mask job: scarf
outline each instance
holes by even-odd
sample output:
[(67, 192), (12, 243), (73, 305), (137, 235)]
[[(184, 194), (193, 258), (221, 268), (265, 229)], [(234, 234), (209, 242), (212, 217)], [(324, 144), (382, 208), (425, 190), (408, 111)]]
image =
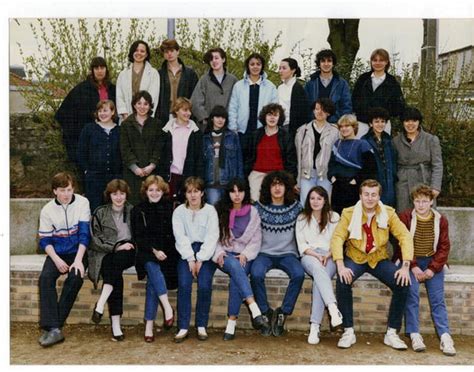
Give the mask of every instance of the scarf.
[(229, 228), (232, 229), (234, 228), (235, 221), (235, 217), (239, 217), (247, 215), (249, 213), (251, 206), (250, 204), (246, 204), (239, 210), (232, 209), (230, 210), (229, 219)]
[[(350, 223), (348, 227), (348, 231), (350, 232), (349, 239), (362, 240), (362, 214), (363, 210), (361, 201), (359, 200), (355, 205)], [(388, 225), (388, 215), (385, 207), (381, 201), (377, 202), (381, 210), (381, 213), (375, 215), (378, 228), (386, 229)]]

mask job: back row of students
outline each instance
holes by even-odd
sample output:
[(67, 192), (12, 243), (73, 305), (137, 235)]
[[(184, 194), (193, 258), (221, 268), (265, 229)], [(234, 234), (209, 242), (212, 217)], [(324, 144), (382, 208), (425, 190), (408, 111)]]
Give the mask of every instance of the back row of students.
[[(124, 337), (120, 324), (123, 311), (123, 270), (135, 265), (139, 280), (147, 278), (145, 308), (145, 342), (154, 342), (153, 329), (159, 303), (164, 311), (163, 328), (169, 329), (173, 326), (176, 314), (168, 298), (168, 290), (178, 288), (177, 305), (178, 330), (174, 337), (175, 343), (183, 342), (189, 335), (193, 277), (197, 280), (197, 297), (194, 323), (199, 340), (206, 341), (214, 271), (218, 268), (229, 275), (228, 321), (223, 339), (230, 342), (235, 336), (235, 328), (242, 301), (248, 306), (253, 325), (264, 336), (282, 336), (286, 319), (293, 311), (304, 280), (305, 272), (313, 278), (312, 304), (308, 344), (319, 344), (319, 329), (326, 306), (329, 312), (331, 327), (345, 327), (337, 347), (349, 349), (356, 341), (353, 324), (352, 283), (365, 272), (369, 272), (393, 291), (384, 343), (395, 349), (404, 350), (408, 347), (398, 335), (404, 315), (414, 351), (424, 351), (426, 347), (419, 332), (419, 283), (426, 283), (431, 309), (442, 351), (447, 355), (455, 355), (454, 343), (450, 335), (444, 295), (443, 268), (447, 261), (450, 247), (446, 219), (433, 209), (433, 193), (430, 187), (421, 184), (412, 191), (415, 208), (404, 212), (399, 219), (394, 209), (380, 202), (382, 187), (376, 180), (365, 180), (359, 187), (359, 201), (339, 214), (331, 210), (328, 193), (322, 186), (310, 188), (303, 208), (294, 194), (295, 183), (291, 174), (284, 171), (272, 171), (265, 176), (261, 185), (259, 200), (251, 205), (247, 183), (237, 178), (230, 180), (216, 208), (205, 202), (205, 182), (197, 177), (188, 177), (184, 182), (185, 203), (174, 209), (169, 194), (169, 186), (160, 176), (150, 175), (141, 184), (142, 201), (133, 208), (127, 200), (130, 190), (125, 180), (115, 179), (108, 183), (104, 193), (107, 203), (94, 211), (89, 229), (89, 204), (86, 198), (74, 193), (75, 180), (69, 173), (59, 173), (51, 180), (55, 198), (40, 211), (40, 246), (48, 254), (40, 278), (40, 324), (43, 330), (39, 343), (46, 348), (64, 340), (62, 328), (82, 284), (87, 262), (89, 276), (96, 288), (102, 276), (103, 286), (92, 315), (92, 322), (100, 323), (107, 302), (111, 321), (113, 341), (122, 341)], [(281, 269), (289, 276), (289, 282), (281, 305), (273, 310), (267, 298), (265, 283), (266, 272), (274, 268)], [(386, 249), (390, 233), (398, 242), (391, 262)], [(58, 302), (55, 282), (59, 276), (68, 273)], [(337, 271), (336, 296), (331, 281)]]

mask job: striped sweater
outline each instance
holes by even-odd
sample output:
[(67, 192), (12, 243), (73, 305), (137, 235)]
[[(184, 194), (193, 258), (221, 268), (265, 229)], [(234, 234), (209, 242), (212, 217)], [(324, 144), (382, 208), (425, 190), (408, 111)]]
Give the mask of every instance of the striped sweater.
[(40, 222), (38, 234), (40, 247), (43, 251), (49, 245), (53, 246), (55, 251), (58, 255), (75, 254), (80, 243), (87, 247), (89, 245), (90, 237), (89, 225), (90, 217), (90, 212), (89, 201), (84, 197), (80, 195), (74, 194), (72, 200), (68, 205), (64, 206), (55, 199), (52, 200), (43, 207), (40, 214)]

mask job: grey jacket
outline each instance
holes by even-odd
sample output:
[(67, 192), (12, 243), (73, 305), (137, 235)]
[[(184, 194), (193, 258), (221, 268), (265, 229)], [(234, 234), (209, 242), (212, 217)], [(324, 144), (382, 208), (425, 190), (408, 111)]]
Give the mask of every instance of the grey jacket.
[[(101, 267), (103, 258), (108, 254), (114, 252), (118, 243), (122, 244), (123, 242), (117, 242), (117, 236), (118, 232), (112, 215), (112, 204), (108, 204), (99, 207), (94, 211), (90, 225), (91, 233), (91, 243), (88, 249), (88, 260), (89, 264), (88, 269), (88, 277), (93, 282), (95, 290), (97, 287), (100, 277)], [(130, 203), (126, 203), (124, 208), (124, 218), (131, 232), (130, 213), (132, 209), (132, 205)]]
[(404, 133), (398, 134), (393, 140), (393, 144), (398, 154), (398, 181), (396, 185), (397, 211), (400, 212), (413, 207), (410, 196), (411, 190), (419, 184), (423, 183), (436, 190), (441, 190), (443, 171), (443, 165), (441, 148), (439, 140), (437, 136), (430, 134), (421, 129), (420, 132), (413, 143), (409, 143)]
[(233, 86), (237, 82), (237, 78), (232, 74), (226, 72), (222, 84), (219, 84), (212, 71), (210, 71), (202, 76), (198, 82), (193, 92), (191, 99), (193, 107), (192, 112), (199, 124), (207, 120), (213, 107), (217, 105), (224, 106), (227, 110), (230, 99)]
[[(315, 144), (315, 139), (312, 126), (314, 121), (312, 121), (298, 128), (295, 138), (295, 143), (298, 165), (298, 170), (297, 185), (300, 186), (300, 180), (304, 178), (309, 179), (314, 165), (313, 159), (313, 155)], [(321, 149), (316, 158), (317, 177), (320, 179), (326, 179), (329, 161), (331, 156), (331, 150), (333, 145), (339, 137), (339, 131), (335, 126), (327, 122), (321, 133), (320, 142)]]

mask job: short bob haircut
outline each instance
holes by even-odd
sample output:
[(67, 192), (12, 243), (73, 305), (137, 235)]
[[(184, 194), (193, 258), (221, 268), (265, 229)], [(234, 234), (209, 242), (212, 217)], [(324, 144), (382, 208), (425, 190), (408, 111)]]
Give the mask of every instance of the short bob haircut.
[(279, 115), (278, 126), (282, 126), (285, 120), (285, 113), (283, 108), (280, 104), (274, 103), (270, 103), (262, 108), (259, 115), (259, 120), (265, 127), (266, 125), (266, 116), (269, 114), (274, 114), (278, 113)]
[(143, 91), (139, 91), (133, 96), (131, 104), (133, 112), (136, 113), (135, 104), (142, 98), (149, 103), (150, 107), (148, 114), (149, 118), (153, 113), (153, 107), (154, 107), (151, 95), (148, 91), (142, 90)]
[(178, 97), (174, 103), (171, 109), (171, 112), (174, 118), (178, 117), (177, 116), (177, 112), (181, 109), (183, 108), (188, 109), (191, 111), (192, 111), (192, 103), (190, 99), (183, 97)]
[(389, 112), (384, 108), (380, 107), (373, 107), (368, 109), (368, 124), (371, 125), (373, 120), (376, 119), (382, 119), (386, 121), (388, 121), (390, 118)]
[(335, 53), (330, 49), (325, 49), (321, 50), (317, 53), (315, 62), (317, 67), (320, 68), (320, 64), (323, 59), (331, 59), (334, 67), (337, 65), (337, 58)]
[(299, 77), (301, 76), (301, 70), (299, 66), (298, 65), (298, 61), (293, 58), (289, 57), (281, 60), (281, 62), (287, 62), (289, 66), (290, 70), (295, 70), (294, 75), (292, 76)]
[(75, 177), (70, 173), (68, 172), (59, 172), (52, 177), (51, 184), (52, 190), (55, 190), (59, 188), (67, 188), (70, 184), (72, 188), (75, 188), (77, 184)]
[(354, 129), (354, 134), (357, 135), (358, 129), (358, 122), (356, 116), (352, 114), (345, 114), (340, 117), (337, 123), (338, 128), (341, 126), (345, 125), (349, 125), (353, 127)]
[(433, 193), (433, 189), (427, 185), (423, 184), (422, 184), (415, 186), (412, 190), (410, 194), (410, 195), (413, 201), (415, 198), (424, 196), (428, 198), (429, 200), (433, 200), (434, 196)]
[(209, 118), (206, 129), (206, 132), (211, 132), (213, 129), (213, 119), (216, 117), (221, 117), (225, 119), (225, 123), (223, 129), (227, 128), (228, 122), (228, 113), (224, 106), (219, 105), (215, 105), (212, 109), (210, 113)]
[(179, 51), (180, 47), (178, 43), (175, 39), (165, 39), (161, 44), (159, 50), (163, 53), (168, 50), (174, 50)]
[(203, 62), (210, 66), (210, 62), (212, 61), (213, 55), (211, 54), (215, 53), (219, 53), (219, 54), (224, 61), (223, 65), (225, 69), (226, 68), (227, 58), (226, 53), (222, 48), (218, 47), (217, 48), (213, 48), (207, 51), (203, 57)]
[(313, 112), (316, 108), (316, 104), (319, 104), (322, 110), (330, 116), (335, 114), (336, 110), (336, 106), (330, 98), (322, 97), (314, 101), (312, 105), (312, 110)]
[(145, 46), (147, 54), (145, 61), (149, 61), (150, 59), (150, 54), (151, 54), (149, 46), (145, 41), (141, 40), (137, 40), (133, 42), (129, 49), (128, 58), (129, 62), (133, 63), (134, 61), (133, 55), (136, 50), (137, 49), (139, 44), (143, 44)]
[[(205, 183), (203, 179), (199, 177), (193, 176), (187, 177), (183, 184), (183, 191), (186, 195), (186, 192), (195, 189), (204, 193), (205, 187)], [(199, 207), (203, 208), (205, 204), (205, 197), (203, 196), (201, 200), (201, 206)], [(190, 205), (186, 197), (185, 204), (187, 208)]]
[(261, 66), (261, 70), (260, 75), (263, 75), (265, 67), (265, 60), (263, 56), (261, 54), (257, 53), (253, 53), (249, 55), (244, 62), (244, 65), (246, 69), (246, 72), (249, 76), (250, 74), (249, 64), (251, 59), (256, 59), (260, 61), (262, 68)]
[(403, 112), (400, 117), (401, 122), (412, 120), (419, 121), (420, 126), (421, 125), (423, 120), (423, 117), (421, 113), (417, 108), (413, 107), (407, 106)]
[(370, 61), (373, 61), (377, 56), (381, 58), (383, 60), (387, 62), (387, 64), (385, 67), (385, 72), (387, 72), (391, 66), (389, 54), (385, 49), (379, 48), (373, 51), (370, 57)]
[(295, 183), (294, 179), (292, 175), (286, 171), (274, 171), (267, 174), (264, 178), (261, 185), (259, 202), (263, 205), (268, 205), (272, 204), (271, 190), (271, 186), (275, 184), (280, 183), (285, 186), (284, 203), (286, 206), (290, 205), (294, 203), (296, 199), (293, 189), (294, 189)]
[(162, 191), (165, 196), (169, 193), (169, 187), (168, 183), (166, 183), (162, 177), (157, 175), (150, 175), (141, 183), (140, 193), (143, 200), (147, 200), (147, 195), (146, 193), (148, 189), (151, 185), (156, 184), (158, 188), (158, 189)]
[(379, 193), (379, 195), (382, 195), (382, 186), (377, 180), (371, 179), (365, 179), (361, 184), (359, 188), (359, 195), (363, 194), (362, 193), (362, 188), (365, 187), (373, 188), (374, 187), (378, 187)]
[(96, 120), (99, 120), (98, 115), (99, 110), (103, 108), (105, 106), (109, 106), (109, 107), (113, 112), (112, 120), (115, 122), (117, 118), (116, 106), (112, 100), (101, 100), (97, 103), (96, 107), (96, 111), (94, 112), (94, 116)]
[(104, 199), (106, 203), (112, 203), (112, 201), (110, 195), (115, 192), (120, 191), (126, 194), (127, 198), (130, 194), (130, 188), (127, 182), (122, 179), (113, 179), (108, 183), (104, 192)]
[(92, 59), (89, 68), (89, 78), (93, 83), (97, 84), (97, 82), (95, 79), (94, 72), (94, 68), (101, 67), (105, 67), (106, 69), (106, 74), (104, 79), (104, 83), (107, 84), (109, 81), (109, 70), (106, 61), (103, 57), (97, 56)]

